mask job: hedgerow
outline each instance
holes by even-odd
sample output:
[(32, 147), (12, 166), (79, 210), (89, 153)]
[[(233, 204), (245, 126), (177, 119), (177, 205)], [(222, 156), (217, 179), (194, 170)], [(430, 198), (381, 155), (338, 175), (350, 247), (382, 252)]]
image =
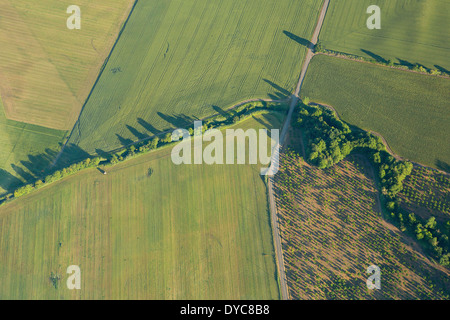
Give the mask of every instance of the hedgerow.
[[(53, 171), (42, 179), (39, 179), (32, 183), (19, 187), (10, 194), (0, 198), (0, 204), (13, 199), (19, 198), (47, 185), (87, 168), (93, 168), (100, 165), (105, 166), (115, 165), (126, 160), (173, 143), (171, 133), (165, 133), (162, 139), (156, 136), (149, 140), (138, 142), (134, 144), (116, 151), (108, 153), (102, 157), (87, 158), (80, 162), (73, 164), (68, 167)], [(282, 111), (287, 111), (287, 106), (283, 104), (259, 101), (247, 103), (237, 108), (216, 116), (204, 120), (201, 130), (204, 132), (209, 129), (216, 129), (235, 124), (249, 117), (269, 110)], [(194, 124), (185, 129), (189, 131), (191, 137), (194, 133)]]

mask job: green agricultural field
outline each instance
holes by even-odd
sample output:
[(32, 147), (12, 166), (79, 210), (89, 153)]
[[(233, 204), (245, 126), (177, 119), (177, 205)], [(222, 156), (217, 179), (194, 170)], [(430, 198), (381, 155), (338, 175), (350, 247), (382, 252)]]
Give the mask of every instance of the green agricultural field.
[(40, 171), (48, 167), (60, 147), (59, 143), (61, 143), (67, 132), (42, 127), (6, 119), (0, 100), (0, 196), (11, 190), (11, 189), (29, 179), (34, 175), (39, 175)]
[(169, 128), (184, 126), (196, 117), (201, 118), (217, 113), (219, 108), (224, 109), (249, 98), (268, 98), (283, 99), (291, 94), (298, 79), (308, 43), (316, 24), (322, 1), (310, 0), (252, 0), (248, 1), (234, 0), (173, 0), (169, 1), (139, 1), (136, 6), (108, 62), (85, 107), (69, 141), (90, 153), (94, 153), (96, 149), (111, 150), (147, 135), (152, 135)]
[(450, 135), (450, 115), (448, 111), (450, 107), (450, 80), (448, 79), (414, 73), (375, 65), (320, 55), (314, 57), (309, 68), (302, 91), (303, 96), (310, 97), (313, 101), (330, 105), (335, 108), (342, 119), (350, 124), (379, 133), (386, 139), (393, 152), (410, 160), (434, 167), (447, 170), (450, 159), (449, 139)]
[[(279, 299), (274, 253), (265, 186), (257, 165), (174, 165), (170, 157), (171, 147), (167, 147), (105, 169), (109, 172), (105, 176), (95, 169), (89, 169), (64, 179), (29, 195), (0, 207), (0, 298), (5, 299), (122, 299)], [(283, 116), (277, 113), (256, 116), (237, 125), (242, 129), (280, 127)], [(70, 265), (79, 265), (81, 269), (81, 290), (68, 291), (66, 268)], [(50, 279), (51, 274), (61, 277), (54, 285)]]
[(72, 128), (105, 60), (114, 44), (121, 26), (128, 16), (134, 0), (79, 0), (75, 2), (81, 8), (81, 30), (69, 30), (65, 24), (70, 15), (66, 13), (67, 8), (75, 3), (65, 0), (41, 0), (37, 1), (21, 0), (7, 1), (0, 2), (0, 96), (3, 101), (7, 118), (61, 130), (68, 130)]
[[(450, 70), (450, 40), (449, 36), (450, 24), (449, 16), (450, 8), (450, 1), (444, 0), (340, 0), (331, 2), (320, 37), (325, 47), (329, 49), (372, 58), (379, 60), (392, 60), (397, 63), (412, 64), (421, 64), (431, 69), (441, 69)], [(370, 5), (378, 5), (381, 10), (381, 30), (368, 30), (366, 22), (370, 15), (365, 12)]]

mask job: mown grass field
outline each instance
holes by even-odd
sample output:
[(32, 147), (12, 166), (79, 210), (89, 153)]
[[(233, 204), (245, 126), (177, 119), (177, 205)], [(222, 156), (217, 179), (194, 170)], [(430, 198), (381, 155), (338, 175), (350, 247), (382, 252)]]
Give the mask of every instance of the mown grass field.
[[(95, 169), (83, 171), (13, 202), (0, 207), (0, 298), (5, 299), (182, 299), (279, 299), (273, 247), (265, 186), (256, 165), (174, 165), (170, 159), (171, 146), (108, 168), (106, 176)], [(283, 116), (275, 113), (256, 116), (237, 125), (243, 129), (280, 127)], [(80, 265), (82, 279), (81, 290), (68, 291), (66, 268), (70, 265)], [(49, 280), (52, 273), (61, 276), (56, 289)]]
[(141, 134), (152, 135), (166, 129), (190, 124), (195, 117), (201, 118), (217, 113), (217, 108), (227, 108), (246, 99), (274, 97), (283, 99), (292, 92), (298, 79), (305, 54), (307, 41), (312, 35), (322, 2), (313, 0), (248, 1), (232, 0), (174, 0), (170, 1), (138, 1), (105, 69), (85, 107), (69, 141), (92, 154), (98, 148), (107, 151), (119, 147), (130, 140), (137, 140)]
[[(299, 139), (290, 144), (295, 149), (284, 153), (281, 158), (281, 169), (276, 178), (278, 212), (281, 217), (280, 223), (288, 282), (291, 296), (295, 299), (371, 300), (376, 299), (448, 299), (450, 292), (449, 270), (428, 259), (414, 240), (383, 220), (381, 215), (378, 194), (374, 181), (373, 171), (366, 159), (359, 156), (351, 156), (331, 168), (322, 170), (307, 164), (300, 156)], [(381, 271), (381, 290), (367, 290), (366, 281), (369, 276), (366, 271), (370, 265), (377, 265)]]
[(34, 174), (38, 174), (40, 170), (46, 169), (53, 157), (60, 148), (60, 144), (67, 132), (47, 128), (6, 119), (0, 100), (0, 195), (6, 193), (18, 185), (31, 178)]
[(363, 63), (320, 55), (314, 57), (309, 68), (302, 91), (302, 95), (309, 97), (314, 101), (333, 106), (344, 121), (364, 129), (380, 133), (387, 141), (393, 152), (410, 160), (436, 168), (447, 170), (450, 159), (449, 139), (450, 135), (450, 115), (448, 111), (450, 106), (450, 81), (447, 79), (429, 76)]
[(69, 30), (66, 25), (66, 21), (70, 15), (66, 13), (67, 8), (75, 3), (71, 1), (44, 0), (38, 1), (17, 0), (11, 1), (7, 0), (0, 3), (1, 20), (0, 25), (0, 94), (8, 118), (15, 120), (62, 130), (68, 130), (72, 128), (105, 60), (117, 37), (120, 28), (128, 15), (134, 1), (130, 0), (95, 1), (81, 0), (76, 3), (81, 9), (81, 30)]
[[(326, 48), (339, 51), (377, 59), (392, 60), (396, 63), (400, 62), (414, 64), (421, 64), (431, 69), (441, 69), (450, 70), (450, 62), (448, 58), (450, 54), (449, 34), (450, 26), (448, 15), (450, 8), (450, 2), (445, 0), (340, 0), (338, 1), (331, 1), (320, 37)], [(365, 12), (370, 5), (378, 5), (381, 10), (381, 30), (368, 30), (366, 22), (370, 15)]]

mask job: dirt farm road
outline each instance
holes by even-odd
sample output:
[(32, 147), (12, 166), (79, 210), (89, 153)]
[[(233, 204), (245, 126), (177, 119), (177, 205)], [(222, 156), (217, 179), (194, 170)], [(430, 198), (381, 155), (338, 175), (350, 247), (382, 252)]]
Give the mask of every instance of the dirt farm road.
[[(308, 67), (311, 60), (314, 55), (313, 48), (317, 42), (329, 4), (330, 0), (325, 0), (314, 32), (312, 37), (310, 46), (307, 51), (307, 54), (303, 63), (299, 80), (295, 91), (291, 97), (291, 101), (290, 108), (281, 132), (279, 143), (274, 149), (274, 159), (279, 159), (279, 152), (284, 143), (292, 118), (293, 113), (299, 100), (299, 95)], [(280, 232), (275, 198), (273, 184), (273, 175), (268, 177), (268, 188), (269, 204), (272, 226), (273, 238), (279, 277), (280, 279), (280, 288), (282, 300), (289, 300), (290, 298), (289, 292), (287, 284), (284, 263)], [(272, 162), (272, 166), (277, 166), (280, 164)]]

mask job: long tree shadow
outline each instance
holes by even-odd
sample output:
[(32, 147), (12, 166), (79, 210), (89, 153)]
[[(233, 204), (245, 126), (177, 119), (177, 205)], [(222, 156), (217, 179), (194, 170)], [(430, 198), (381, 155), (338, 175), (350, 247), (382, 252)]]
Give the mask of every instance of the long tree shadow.
[(212, 107), (214, 111), (215, 111), (222, 116), (226, 118), (229, 118), (237, 114), (237, 112), (233, 110), (228, 110), (228, 111), (221, 108), (217, 106), (213, 105)]
[(127, 129), (139, 140), (141, 140), (149, 138), (149, 135), (142, 133), (133, 127), (128, 125), (126, 125)]
[(36, 176), (24, 170), (25, 169), (14, 164), (11, 164), (11, 166), (16, 173), (16, 174), (20, 176), (26, 181), (31, 181), (36, 178)]
[(0, 168), (0, 187), (8, 192), (13, 192), (16, 188), (29, 183), (34, 183), (36, 180), (41, 179), (57, 170), (67, 167), (72, 164), (90, 157), (91, 155), (72, 143), (71, 145), (67, 145), (64, 151), (60, 156), (58, 161), (54, 166), (54, 162), (59, 153), (57, 150), (47, 148), (43, 153), (28, 155), (27, 159), (11, 165), (16, 174), (16, 175), (10, 173)]
[(314, 47), (313, 43), (310, 41), (304, 38), (298, 36), (288, 31), (284, 30), (283, 33), (291, 39), (295, 41), (301, 45), (306, 47), (310, 49), (313, 49)]
[(396, 58), (399, 62), (401, 65), (406, 66), (409, 68), (415, 67), (413, 66), (416, 65), (406, 60), (400, 59), (401, 58)]
[(160, 134), (161, 132), (161, 131), (157, 129), (152, 125), (143, 119), (141, 118), (137, 118), (137, 122), (146, 130), (150, 132), (151, 134), (156, 135)]
[(291, 96), (291, 92), (271, 81), (267, 79), (263, 79), (263, 81), (267, 83), (274, 88), (277, 92), (276, 92), (273, 94), (269, 94), (270, 98), (276, 100), (283, 100), (288, 98)]
[[(0, 169), (0, 187), (8, 193), (10, 192), (19, 186), (23, 184), (23, 181), (13, 175), (7, 171), (3, 169)], [(0, 191), (0, 195), (2, 195), (1, 193)]]
[(110, 160), (112, 156), (111, 155), (111, 154), (101, 149), (97, 148), (96, 150), (95, 148), (95, 153), (96, 151), (97, 155), (108, 160)]
[[(21, 163), (28, 171), (32, 173), (34, 177), (39, 177), (45, 174), (45, 170), (51, 165), (58, 153), (54, 150), (46, 148), (45, 153), (34, 155), (28, 155), (28, 160), (24, 161), (21, 161)], [(24, 179), (28, 181), (30, 179), (25, 177), (20, 173)]]
[(279, 92), (274, 92), (276, 93), (272, 93), (268, 94), (268, 97), (273, 100), (286, 100), (288, 97), (285, 95)]
[(177, 115), (167, 115), (161, 112), (157, 112), (158, 115), (164, 120), (176, 128), (184, 128), (190, 126), (194, 121), (199, 120), (198, 118), (194, 117), (187, 116), (183, 114)]
[(448, 173), (450, 173), (450, 165), (447, 163), (438, 159), (437, 161), (436, 159), (436, 164), (437, 168), (444, 171)]
[(214, 111), (215, 111), (220, 114), (220, 115), (224, 117), (228, 117), (229, 115), (228, 113), (221, 108), (217, 106), (213, 105), (212, 107)]
[(265, 128), (269, 129), (270, 125), (269, 123), (264, 121), (264, 120), (254, 116), (252, 116), (252, 119), (257, 122), (263, 126), (263, 128)]
[(361, 49), (362, 52), (368, 55), (372, 58), (376, 60), (378, 62), (382, 63), (386, 63), (389, 61), (380, 56), (370, 51), (363, 49)]
[(60, 157), (55, 166), (55, 168), (60, 169), (68, 166), (79, 161), (81, 161), (91, 156), (90, 154), (81, 148), (77, 145), (73, 144), (69, 144), (64, 148), (64, 152), (60, 155)]
[(435, 69), (436, 68), (440, 71), (444, 73), (450, 74), (450, 71), (441, 66), (437, 65), (434, 65)]
[(118, 139), (122, 145), (123, 146), (125, 147), (131, 145), (133, 142), (133, 140), (125, 138), (118, 134), (116, 134), (116, 135)]

